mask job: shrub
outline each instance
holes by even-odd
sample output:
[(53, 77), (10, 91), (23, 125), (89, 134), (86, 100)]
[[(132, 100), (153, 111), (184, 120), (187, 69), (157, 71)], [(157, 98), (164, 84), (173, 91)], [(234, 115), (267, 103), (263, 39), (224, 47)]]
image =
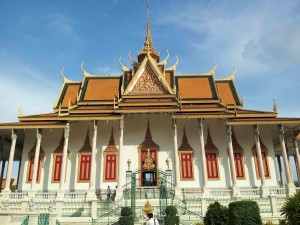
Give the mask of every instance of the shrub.
[(131, 208), (129, 207), (123, 207), (121, 210), (121, 216), (131, 216), (132, 214), (133, 213)]
[(177, 210), (174, 206), (167, 206), (165, 210), (166, 217), (165, 215), (164, 220), (164, 224), (167, 225), (179, 225), (179, 216), (176, 216), (178, 211)]
[(220, 205), (220, 203), (218, 202), (216, 202), (209, 205), (207, 211), (205, 215), (204, 220), (205, 225), (226, 225), (228, 220), (228, 211), (229, 211), (227, 207)]
[(121, 217), (119, 217), (119, 225), (134, 225), (134, 219), (132, 215), (132, 213), (133, 213), (131, 208), (129, 207), (123, 207), (121, 211)]
[(275, 225), (275, 223), (271, 220), (269, 220), (265, 222), (264, 225)]
[(300, 223), (300, 191), (297, 191), (293, 196), (289, 197), (288, 197), (280, 211), (281, 213), (282, 216), (283, 214), (286, 223), (290, 225), (299, 225)]
[(165, 210), (166, 215), (169, 216), (176, 216), (177, 212), (178, 213), (177, 209), (173, 206), (167, 206)]
[(233, 202), (229, 204), (229, 209), (228, 224), (233, 225), (261, 225), (262, 223), (259, 207), (257, 203), (253, 201), (236, 201), (238, 202)]

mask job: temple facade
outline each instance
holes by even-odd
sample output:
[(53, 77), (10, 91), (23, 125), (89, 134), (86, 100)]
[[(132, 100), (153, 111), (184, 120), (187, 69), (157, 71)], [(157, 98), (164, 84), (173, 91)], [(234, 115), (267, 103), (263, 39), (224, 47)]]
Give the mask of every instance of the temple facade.
[[(246, 110), (234, 82), (235, 68), (232, 74), (221, 79), (215, 79), (216, 64), (209, 72), (194, 74), (176, 74), (178, 59), (174, 65), (168, 67), (169, 52), (163, 60), (154, 47), (150, 29), (150, 18), (148, 17), (146, 40), (135, 61), (129, 56), (131, 66), (127, 67), (120, 62), (120, 76), (104, 76), (89, 74), (81, 64), (83, 76), (81, 81), (70, 81), (61, 70), (63, 83), (52, 113), (36, 115), (23, 115), (20, 109), (18, 122), (0, 124), (2, 169), (1, 178), (5, 184), (2, 193), (2, 217), (13, 223), (18, 223), (4, 213), (5, 208), (13, 213), (22, 212), (21, 219), (28, 212), (40, 213), (52, 209), (58, 221), (64, 222), (73, 217), (99, 218), (114, 207), (101, 211), (101, 201), (106, 200), (106, 190), (109, 185), (116, 193), (116, 199), (122, 201), (127, 198), (131, 207), (145, 204), (143, 199), (162, 199), (160, 188), (166, 179), (168, 188), (173, 191), (178, 205), (180, 200), (198, 199), (196, 205), (185, 208), (200, 216), (194, 220), (201, 220), (211, 199), (229, 202), (235, 198), (256, 199), (261, 205), (265, 217), (280, 217), (279, 210), (285, 196), (293, 194), (296, 190), (300, 164), (298, 145), (300, 118), (278, 118), (276, 103), (271, 111)], [(20, 161), (16, 192), (11, 192), (11, 185), (13, 161)], [(75, 202), (85, 200), (82, 214), (75, 214), (81, 206), (70, 206), (70, 199)], [(291, 164), (296, 165), (297, 177), (293, 176)], [(134, 189), (130, 197), (125, 196), (127, 190)], [(38, 200), (46, 202), (42, 207)], [(153, 204), (161, 206), (162, 202)], [(4, 177), (5, 163), (7, 167)]]

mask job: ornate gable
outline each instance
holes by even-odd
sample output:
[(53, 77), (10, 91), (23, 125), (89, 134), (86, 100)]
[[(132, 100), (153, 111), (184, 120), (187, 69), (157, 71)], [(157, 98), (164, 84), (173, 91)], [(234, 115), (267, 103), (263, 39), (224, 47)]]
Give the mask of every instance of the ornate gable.
[(161, 93), (166, 94), (167, 92), (166, 90), (155, 74), (153, 70), (151, 69), (149, 64), (148, 64), (145, 69), (141, 76), (135, 85), (132, 90), (132, 92), (138, 93), (143, 92), (150, 92)]

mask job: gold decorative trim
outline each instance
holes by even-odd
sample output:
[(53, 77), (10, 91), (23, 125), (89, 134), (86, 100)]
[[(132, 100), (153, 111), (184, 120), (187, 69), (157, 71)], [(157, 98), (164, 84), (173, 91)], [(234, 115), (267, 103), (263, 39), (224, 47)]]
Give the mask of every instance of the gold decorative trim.
[(14, 125), (16, 126), (10, 125), (0, 125), (0, 130), (3, 129), (36, 129), (41, 128), (39, 129), (48, 128), (65, 128), (68, 126), (66, 125)]
[[(123, 115), (119, 116), (119, 115), (115, 116), (110, 116), (106, 117), (96, 116), (87, 116), (83, 117), (79, 116), (70, 116), (54, 117), (56, 118), (51, 117), (47, 117), (43, 118), (44, 117), (36, 118), (22, 118), (21, 122), (26, 121), (66, 121), (66, 120), (70, 121), (74, 120), (78, 121), (95, 120), (119, 120), (123, 119)], [(65, 128), (68, 126), (66, 125), (58, 125), (62, 127), (49, 127), (52, 128)], [(9, 129), (17, 129), (13, 127)], [(0, 125), (0, 129), (4, 129), (2, 128), (1, 127), (1, 123)], [(43, 128), (49, 128), (47, 127), (40, 127)], [(34, 128), (36, 128), (35, 126)], [(38, 128), (40, 128), (39, 126)]]
[(208, 115), (172, 115), (172, 119), (191, 119), (208, 118), (218, 119), (223, 118), (223, 119), (226, 118), (232, 118), (236, 117), (233, 115), (212, 115), (206, 114)]
[(242, 121), (238, 122), (232, 121), (228, 121), (227, 120), (226, 125), (270, 125), (287, 124), (300, 124), (300, 118), (299, 120), (291, 121), (275, 120), (277, 121), (260, 121), (256, 120), (252, 121)]
[(117, 105), (121, 107), (124, 106), (170, 106), (168, 105), (173, 106), (177, 106), (177, 102), (155, 102), (157, 103), (151, 102), (153, 103), (149, 102), (147, 103), (120, 103)]
[(142, 98), (140, 99), (156, 98), (171, 98), (176, 96), (175, 94), (171, 94), (159, 95), (136, 95), (130, 94), (132, 95), (124, 95), (123, 94), (122, 99), (137, 99)]
[(92, 105), (105, 105), (109, 104), (113, 105), (115, 103), (112, 101), (79, 101), (78, 103), (77, 101), (77, 106), (81, 106)]

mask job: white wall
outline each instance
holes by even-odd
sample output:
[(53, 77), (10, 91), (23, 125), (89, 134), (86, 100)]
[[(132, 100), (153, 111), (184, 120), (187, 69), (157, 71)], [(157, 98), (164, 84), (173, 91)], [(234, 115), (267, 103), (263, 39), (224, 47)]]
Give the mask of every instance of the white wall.
[[(144, 141), (147, 127), (147, 122), (149, 118), (152, 139), (160, 146), (158, 157), (158, 162), (159, 168), (163, 170), (167, 169), (166, 158), (171, 159), (171, 166), (174, 176), (175, 170), (172, 125), (172, 120), (170, 115), (158, 114), (135, 114), (124, 116), (124, 145), (123, 150), (125, 153), (121, 163), (122, 166), (120, 175), (126, 180), (127, 160), (132, 159), (131, 169), (136, 171), (139, 167), (138, 150), (138, 145)], [(68, 149), (70, 153), (67, 165), (66, 187), (70, 190), (87, 190), (89, 187), (89, 183), (77, 183), (78, 163), (78, 152), (83, 145), (89, 126), (89, 132), (90, 142), (92, 143), (93, 130), (92, 121), (83, 122), (79, 121), (70, 124), (70, 128), (69, 145)], [(227, 148), (226, 125), (220, 120), (206, 119), (204, 122), (204, 137), (206, 142), (208, 126), (213, 142), (219, 150), (219, 164), (220, 180), (208, 180), (208, 187), (231, 187), (230, 171)], [(196, 119), (183, 119), (177, 121), (178, 147), (182, 144), (183, 128), (185, 127), (188, 140), (194, 151), (194, 173), (195, 179), (191, 181), (180, 181), (179, 186), (183, 188), (194, 188), (202, 186), (202, 169), (200, 157), (200, 144), (198, 127), (198, 123)], [(40, 181), (37, 185), (37, 190), (52, 191), (59, 189), (59, 183), (51, 183), (53, 157), (53, 153), (59, 144), (62, 135), (63, 129), (44, 129), (42, 135), (42, 140), (41, 145), (45, 153)], [(238, 142), (243, 149), (245, 166), (244, 167), (246, 176), (244, 180), (238, 180), (237, 185), (243, 187), (260, 186), (260, 181), (256, 176), (254, 160), (252, 152), (252, 148), (254, 144), (254, 135), (252, 126), (234, 126), (233, 128)], [(114, 128), (114, 136), (116, 145), (119, 149), (119, 121), (98, 121), (97, 149), (96, 158), (96, 190), (105, 189), (109, 184), (112, 188), (117, 185), (117, 182), (103, 182), (103, 152), (108, 144), (112, 127)], [(36, 138), (36, 130), (26, 130), (20, 175), (19, 190), (25, 191), (30, 189), (30, 184), (26, 183), (26, 179), (28, 162), (28, 153), (34, 145)], [(276, 186), (278, 180), (275, 167), (275, 158), (273, 145), (270, 130), (268, 126), (262, 126), (260, 129), (261, 141), (265, 144), (268, 149), (268, 159), (271, 177), (265, 181), (268, 186)]]

